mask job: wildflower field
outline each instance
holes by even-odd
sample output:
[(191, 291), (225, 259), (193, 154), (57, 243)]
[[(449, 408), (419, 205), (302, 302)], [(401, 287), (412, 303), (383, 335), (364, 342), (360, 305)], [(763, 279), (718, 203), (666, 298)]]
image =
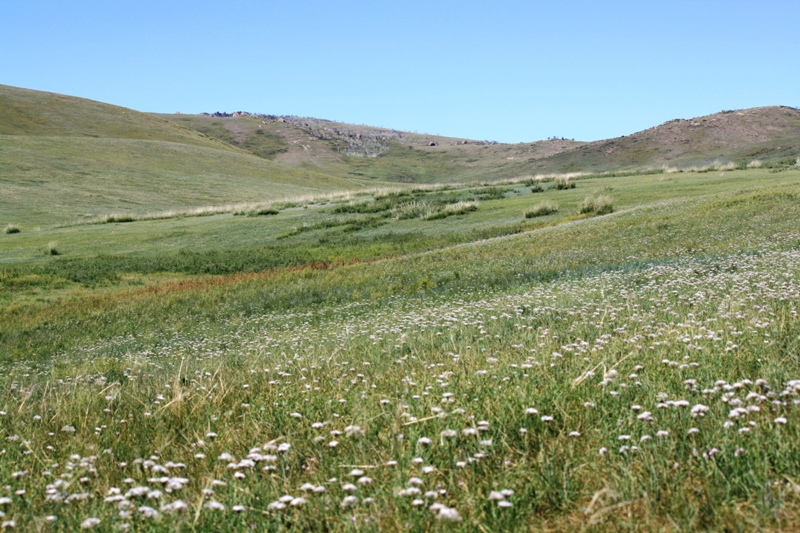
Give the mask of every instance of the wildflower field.
[[(705, 174), (665, 175), (593, 177), (568, 188), (531, 192), (530, 182), (442, 189), (297, 207), (266, 216), (217, 215), (63, 227), (0, 235), (0, 506), (2, 527), (33, 531), (456, 531), (735, 531), (800, 530), (800, 171), (751, 169), (724, 176)], [(153, 236), (171, 230), (197, 253), (165, 255), (166, 244)], [(530, 221), (524, 212), (546, 198), (561, 208)], [(615, 202), (610, 210), (579, 212), (586, 198)], [(52, 240), (63, 256), (47, 256), (40, 250)], [(121, 241), (128, 249), (112, 255), (103, 247)], [(226, 243), (211, 237), (232, 231)]]

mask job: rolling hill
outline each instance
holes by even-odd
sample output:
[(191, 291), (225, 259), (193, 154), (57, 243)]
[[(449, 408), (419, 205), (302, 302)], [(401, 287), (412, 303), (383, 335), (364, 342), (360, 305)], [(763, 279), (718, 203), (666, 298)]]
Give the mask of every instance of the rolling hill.
[(267, 158), (295, 166), (312, 166), (323, 171), (355, 179), (420, 183), (506, 178), (531, 173), (602, 172), (659, 167), (665, 165), (683, 167), (708, 164), (715, 161), (746, 163), (755, 160), (769, 161), (800, 155), (800, 110), (782, 105), (723, 112), (687, 120), (677, 119), (631, 135), (588, 143), (559, 139), (510, 144), (442, 137), (345, 124), (310, 118), (233, 113), (158, 116)]
[(787, 107), (764, 107), (720, 113), (688, 120), (675, 120), (631, 135), (589, 143), (558, 139), (512, 144), (420, 134), (309, 118), (245, 113), (185, 114), (150, 114), (80, 98), (0, 85), (0, 225), (12, 223), (30, 227), (76, 223), (112, 213), (127, 216), (245, 202), (264, 202), (302, 195), (389, 185), (451, 183), (498, 180), (545, 173), (629, 171), (670, 166), (678, 168), (706, 165), (714, 161), (734, 162), (740, 169), (755, 160), (766, 163), (793, 161), (800, 153), (800, 111)]
[(515, 144), (503, 144), (490, 141), (437, 136), (302, 117), (263, 115), (238, 112), (194, 115), (176, 114), (162, 114), (157, 116), (202, 133), (271, 160), (298, 167), (310, 167), (358, 181), (375, 182), (424, 183), (465, 181), (514, 177), (524, 171), (530, 161), (542, 159), (585, 143), (561, 139)]
[(106, 213), (137, 214), (173, 209), (273, 199), (304, 194), (358, 188), (356, 183), (311, 169), (296, 168), (270, 161), (226, 143), (144, 113), (83, 99), (4, 86), (0, 86), (0, 225), (15, 223), (30, 227), (70, 223)]
[(677, 119), (631, 135), (584, 144), (532, 163), (533, 169), (560, 172), (585, 171), (598, 171), (652, 167), (664, 165), (683, 167), (708, 164), (716, 160), (728, 162), (748, 162), (754, 160), (772, 160), (797, 157), (800, 153), (800, 110), (782, 106), (771, 106), (723, 112), (687, 120)]
[[(679, 531), (800, 530), (800, 322), (796, 308), (800, 295), (800, 165), (793, 159), (796, 109), (765, 108), (674, 122), (624, 138), (587, 144), (555, 140), (514, 146), (434, 137), (292, 117), (169, 117), (176, 123), (97, 103), (40, 94), (52, 107), (36, 106), (36, 93), (5, 88), (0, 139), (0, 220), (16, 223), (0, 231), (0, 345), (2, 526), (24, 530), (271, 531)], [(713, 156), (736, 164), (676, 172), (652, 171), (530, 177), (538, 167), (610, 170), (661, 164), (700, 165)], [(272, 199), (305, 191), (325, 194), (232, 210), (190, 210), (199, 203)], [(99, 223), (65, 224), (114, 209), (133, 215), (173, 207), (183, 212), (169, 216), (122, 216)], [(365, 183), (443, 182), (369, 189)]]

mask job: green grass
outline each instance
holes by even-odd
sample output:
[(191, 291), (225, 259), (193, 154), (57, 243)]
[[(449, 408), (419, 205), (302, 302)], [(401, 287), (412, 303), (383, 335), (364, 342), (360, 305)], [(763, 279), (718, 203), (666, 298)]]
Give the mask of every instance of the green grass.
[(183, 144), (128, 139), (57, 137), (33, 137), (8, 135), (0, 137), (0, 224), (15, 223), (25, 230), (57, 224), (72, 223), (110, 214), (133, 216), (153, 212), (231, 203), (260, 202), (313, 193), (357, 188), (353, 183), (313, 171), (285, 167), (249, 154)]
[[(113, 118), (114, 109), (96, 108), (99, 119), (40, 125), (29, 104), (10, 110), (0, 142), (0, 223), (22, 230), (0, 233), (0, 488), (2, 518), (23, 530), (77, 530), (89, 519), (100, 519), (98, 530), (181, 531), (439, 531), (800, 530), (800, 323), (800, 172), (792, 162), (766, 158), (761, 167), (713, 165), (686, 172), (622, 172), (570, 177), (576, 188), (557, 188), (551, 179), (519, 178), (520, 161), (508, 160), (490, 176), (516, 178), (493, 183), (467, 182), (512, 151), (492, 145), (422, 146), (422, 135), (375, 158), (332, 157), (320, 147), (314, 168), (286, 167), (298, 144), (283, 146), (271, 124), (256, 147), (235, 123), (208, 121), (209, 135), (230, 134), (239, 147), (136, 137)], [(373, 181), (452, 181), (446, 185), (364, 190)], [(535, 205), (559, 205), (545, 218), (521, 218)], [(46, 103), (68, 115), (85, 104), (68, 100)], [(160, 136), (189, 134), (159, 121)], [(323, 175), (335, 168), (352, 172), (351, 181)]]
[[(644, 529), (721, 530), (745, 522), (751, 527), (792, 529), (798, 525), (800, 502), (792, 487), (800, 482), (797, 395), (789, 381), (800, 377), (800, 324), (797, 319), (800, 236), (794, 223), (800, 212), (800, 189), (794, 181), (750, 170), (727, 184), (706, 174), (672, 188), (697, 187), (693, 194), (651, 200), (604, 217), (568, 221), (506, 238), (465, 244), (374, 262), (307, 265), (245, 275), (145, 278), (142, 286), (52, 287), (60, 301), (8, 304), (0, 325), (6, 398), (0, 422), (7, 440), (0, 470), (12, 490), (5, 517), (25, 525), (55, 514), (58, 526), (73, 529), (88, 517), (100, 518), (104, 528), (130, 522), (141, 528), (313, 530), (413, 530)], [(138, 485), (161, 490), (160, 499), (129, 500), (155, 509), (180, 498), (190, 510), (152, 520), (136, 510), (128, 520), (107, 497)], [(415, 225), (466, 223), (489, 208), (528, 200), (522, 196), (484, 202), (461, 220), (413, 221)], [(215, 217), (124, 223), (117, 228), (142, 231), (152, 224), (211, 223)], [(69, 504), (45, 500), (47, 487), (59, 477), (63, 494), (89, 495)], [(232, 469), (217, 457), (228, 452), (236, 463), (254, 449), (270, 459)], [(656, 177), (649, 184), (621, 177), (613, 185), (615, 197), (626, 198), (625, 186), (653, 189)], [(436, 501), (456, 510), (461, 521), (449, 523), (428, 508)], [(306, 504), (277, 510), (268, 506), (283, 495), (304, 496)], [(733, 400), (761, 407), (740, 419), (729, 418)], [(220, 217), (220, 223), (278, 222), (287, 212), (269, 218)], [(182, 489), (165, 492), (160, 476), (186, 478)], [(422, 479), (421, 494), (401, 495), (413, 476)], [(23, 290), (23, 277), (2, 278), (4, 290)], [(509, 508), (501, 508), (489, 493), (508, 489)], [(593, 185), (583, 182), (573, 195), (572, 210)], [(301, 492), (303, 483), (326, 487), (325, 493)], [(226, 505), (225, 512), (202, 507), (209, 499)], [(63, 229), (97, 232), (113, 224)], [(708, 407), (701, 418), (690, 413), (698, 403)], [(358, 499), (354, 507), (341, 507), (351, 493)], [(689, 407), (667, 405), (685, 399)], [(649, 411), (652, 422), (637, 418)]]
[[(268, 129), (264, 129), (259, 119), (243, 117), (233, 120), (226, 118), (177, 115), (158, 115), (177, 124), (193, 129), (211, 138), (218, 139), (228, 144), (242, 149), (261, 157), (272, 160), (278, 155), (288, 152), (289, 145), (284, 137)], [(227, 129), (225, 124), (238, 126), (235, 128)]]
[(300, 169), (269, 161), (250, 152), (193, 130), (144, 113), (83, 99), (4, 86), (0, 88), (0, 225), (12, 224), (26, 232), (41, 227), (90, 220), (102, 216), (135, 217), (160, 211), (183, 210), (211, 205), (263, 202), (308, 194), (359, 188), (358, 184), (344, 178), (331, 176), (316, 169)]
[(0, 122), (0, 135), (23, 136), (106, 138), (114, 138), (144, 140), (189, 144), (202, 147), (236, 151), (233, 147), (189, 128), (182, 127), (141, 112), (90, 100), (40, 91), (35, 91), (0, 85), (0, 110), (3, 118)]

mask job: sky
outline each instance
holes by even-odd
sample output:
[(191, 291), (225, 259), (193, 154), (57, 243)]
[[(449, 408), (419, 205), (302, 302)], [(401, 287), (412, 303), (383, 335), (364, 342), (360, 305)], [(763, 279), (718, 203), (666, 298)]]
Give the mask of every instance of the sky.
[(425, 133), (503, 142), (523, 142), (555, 136), (589, 141), (633, 133), (675, 118), (690, 118), (723, 110), (769, 105), (800, 106), (800, 3), (796, 0), (761, 0), (511, 1), (433, 0), (303, 1), (3, 0), (0, 4), (0, 84), (79, 96), (144, 111), (190, 113), (239, 110), (280, 115), (297, 115)]

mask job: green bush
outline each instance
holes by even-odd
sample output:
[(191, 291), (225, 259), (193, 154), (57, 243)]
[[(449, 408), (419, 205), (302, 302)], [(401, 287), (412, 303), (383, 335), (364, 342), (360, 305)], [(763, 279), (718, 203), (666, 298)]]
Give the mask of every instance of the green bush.
[(21, 229), (17, 226), (13, 225), (10, 224), (5, 227), (4, 232), (6, 234), (11, 234), (20, 233)]
[(525, 212), (525, 218), (531, 218), (549, 215), (550, 214), (555, 213), (560, 209), (557, 203), (547, 200), (538, 204)]
[(275, 215), (279, 214), (279, 210), (269, 207), (265, 207), (267, 208), (262, 208), (249, 213), (250, 216), (258, 216)]
[(105, 220), (106, 223), (126, 223), (133, 222), (137, 219), (133, 216), (129, 215), (109, 215)]
[(546, 189), (544, 187), (541, 183), (536, 183), (532, 185), (530, 189), (532, 193), (537, 193), (544, 192)]
[(491, 186), (476, 192), (477, 197), (481, 200), (491, 200), (500, 199), (504, 198), (506, 193), (508, 189), (504, 189), (499, 187)]

